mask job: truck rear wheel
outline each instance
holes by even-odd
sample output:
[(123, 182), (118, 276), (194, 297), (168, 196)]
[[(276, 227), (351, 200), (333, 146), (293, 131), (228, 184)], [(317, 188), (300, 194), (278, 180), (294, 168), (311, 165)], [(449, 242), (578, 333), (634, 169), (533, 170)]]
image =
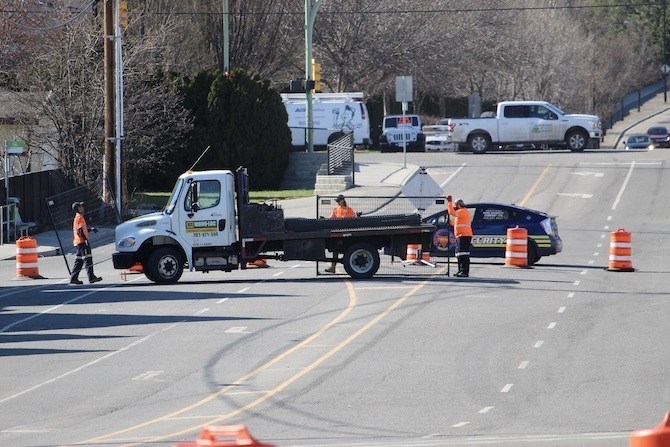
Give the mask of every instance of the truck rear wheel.
[(180, 278), (183, 272), (183, 262), (181, 257), (175, 249), (170, 247), (159, 247), (149, 257), (146, 267), (146, 277), (159, 284), (172, 284), (177, 282)]
[(468, 147), (473, 153), (478, 154), (483, 154), (488, 150), (491, 145), (491, 139), (487, 134), (483, 133), (474, 133), (469, 136), (467, 142)]
[(566, 143), (568, 148), (573, 152), (582, 152), (586, 147), (589, 142), (589, 136), (584, 130), (574, 129), (569, 131), (566, 135)]
[(364, 279), (371, 278), (378, 271), (380, 264), (380, 258), (377, 249), (372, 245), (368, 243), (356, 243), (347, 248), (344, 255), (343, 262), (344, 268), (348, 275), (354, 279)]

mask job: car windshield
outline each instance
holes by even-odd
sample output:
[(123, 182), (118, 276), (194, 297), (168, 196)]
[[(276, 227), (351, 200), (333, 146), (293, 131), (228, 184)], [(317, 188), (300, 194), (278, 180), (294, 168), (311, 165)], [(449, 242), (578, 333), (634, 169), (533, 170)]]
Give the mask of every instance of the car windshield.
[(666, 128), (662, 127), (653, 127), (655, 128), (650, 128), (647, 132), (648, 135), (664, 135), (668, 133)]
[(649, 137), (640, 135), (641, 136), (635, 136), (630, 139), (630, 142), (635, 143), (643, 143), (648, 141), (648, 138)]

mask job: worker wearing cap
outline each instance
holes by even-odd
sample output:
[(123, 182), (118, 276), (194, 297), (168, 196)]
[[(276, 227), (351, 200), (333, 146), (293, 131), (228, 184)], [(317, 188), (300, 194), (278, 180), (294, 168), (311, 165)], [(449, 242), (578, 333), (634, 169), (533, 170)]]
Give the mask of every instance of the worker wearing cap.
[[(78, 278), (80, 272), (85, 265), (90, 283), (100, 282), (103, 278), (95, 276), (93, 267), (92, 252), (89, 243), (89, 229), (84, 214), (84, 202), (74, 202), (71, 209), (76, 213), (73, 222), (73, 245), (77, 248), (75, 263), (70, 278), (70, 284), (84, 284)], [(91, 231), (97, 232), (96, 228), (91, 228)]]
[[(340, 194), (335, 199), (338, 205), (334, 208), (331, 214), (330, 218), (352, 218), (357, 217), (357, 215), (353, 208), (349, 207), (347, 204), (344, 196)], [(336, 269), (337, 260), (337, 252), (333, 252), (334, 260), (330, 267), (324, 270), (328, 273), (335, 273)]]
[(454, 203), (451, 196), (447, 196), (447, 208), (448, 214), (454, 218), (453, 224), (454, 232), (456, 239), (456, 251), (455, 255), (458, 263), (458, 271), (454, 276), (461, 277), (468, 277), (470, 268), (470, 250), (473, 233), (471, 225), (471, 216), (462, 199), (458, 199)]

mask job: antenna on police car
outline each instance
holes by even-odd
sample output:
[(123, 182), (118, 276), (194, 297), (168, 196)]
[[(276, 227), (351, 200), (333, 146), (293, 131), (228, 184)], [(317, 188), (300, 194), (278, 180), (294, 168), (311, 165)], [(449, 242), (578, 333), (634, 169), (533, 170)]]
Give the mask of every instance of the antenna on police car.
[(194, 163), (189, 169), (188, 171), (192, 171), (205, 154), (210, 148), (212, 146), (208, 145), (198, 158)]

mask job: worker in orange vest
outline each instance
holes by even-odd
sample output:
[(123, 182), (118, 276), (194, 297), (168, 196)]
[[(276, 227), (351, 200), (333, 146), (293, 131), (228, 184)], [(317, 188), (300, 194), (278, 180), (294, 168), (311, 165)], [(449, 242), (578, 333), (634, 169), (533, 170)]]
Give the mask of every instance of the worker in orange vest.
[[(353, 208), (349, 207), (346, 202), (345, 197), (341, 194), (335, 199), (338, 205), (334, 208), (331, 214), (330, 218), (352, 218), (357, 217), (357, 215)], [(334, 260), (330, 267), (325, 269), (325, 272), (330, 273), (335, 273), (336, 271), (337, 258), (338, 254), (337, 252), (333, 252)]]
[[(100, 282), (103, 278), (95, 276), (93, 267), (92, 252), (89, 243), (89, 230), (84, 214), (84, 202), (74, 202), (71, 209), (76, 213), (73, 222), (73, 243), (77, 250), (75, 262), (70, 278), (70, 284), (78, 285), (84, 284), (78, 278), (80, 272), (85, 265), (87, 270), (88, 278), (90, 283)], [(90, 230), (97, 233), (97, 230), (91, 226)]]
[(457, 277), (469, 277), (470, 263), (470, 252), (473, 233), (471, 225), (471, 216), (462, 199), (458, 199), (454, 203), (450, 194), (447, 198), (447, 210), (449, 215), (453, 217), (453, 226), (456, 239), (456, 251), (455, 255), (458, 263), (458, 272), (454, 275)]

